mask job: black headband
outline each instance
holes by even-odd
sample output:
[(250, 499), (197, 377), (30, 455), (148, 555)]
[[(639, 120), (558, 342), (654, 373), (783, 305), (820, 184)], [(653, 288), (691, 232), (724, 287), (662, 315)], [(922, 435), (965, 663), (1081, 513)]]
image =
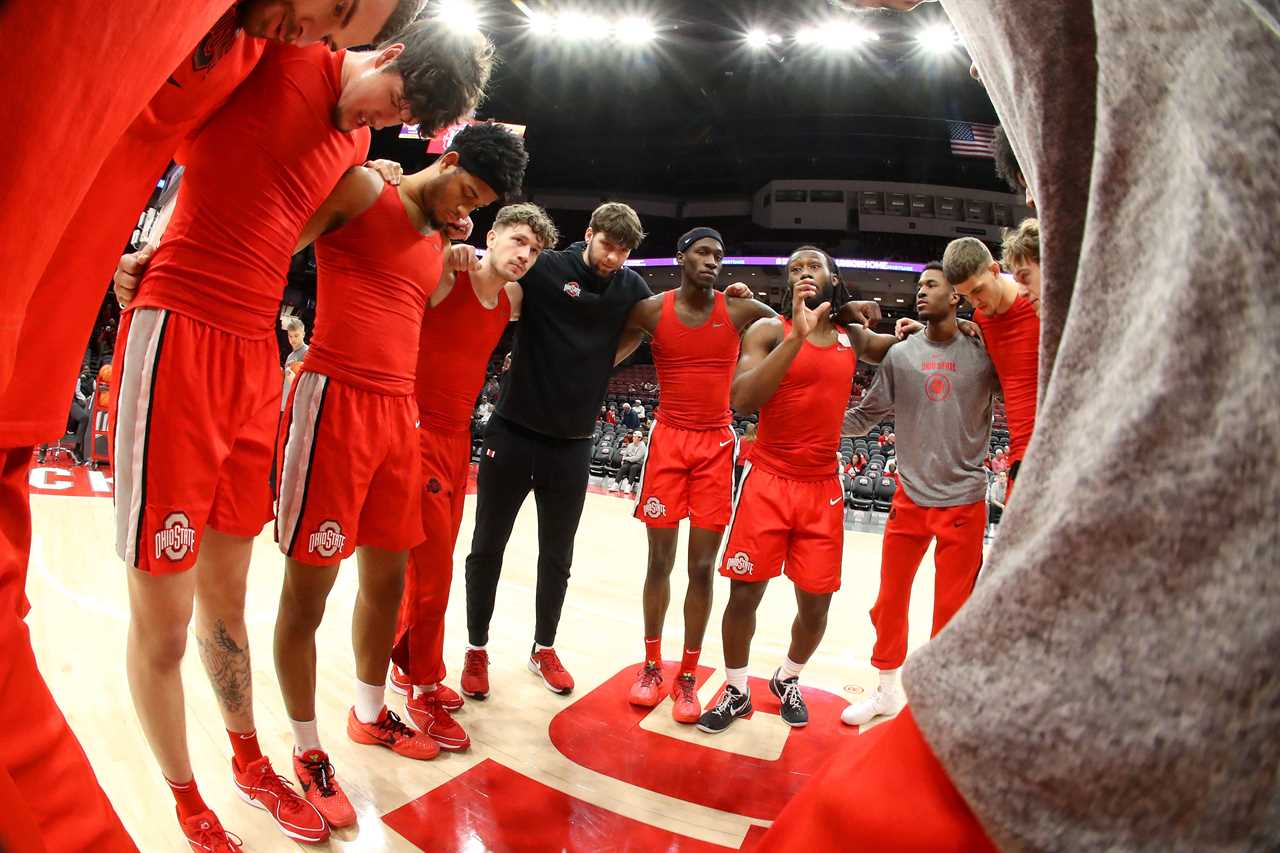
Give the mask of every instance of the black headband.
[(677, 243), (677, 252), (684, 252), (697, 241), (704, 238), (711, 238), (717, 241), (723, 250), (724, 246), (723, 238), (717, 230), (707, 227), (696, 227), (680, 237)]

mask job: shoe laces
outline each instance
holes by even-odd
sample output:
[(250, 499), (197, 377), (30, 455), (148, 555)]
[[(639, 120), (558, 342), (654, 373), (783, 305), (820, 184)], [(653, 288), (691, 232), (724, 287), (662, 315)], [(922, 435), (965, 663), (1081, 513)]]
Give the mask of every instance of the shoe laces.
[(464, 665), (464, 670), (467, 674), (476, 675), (482, 674), (487, 667), (488, 661), (487, 652), (480, 650), (468, 650), (465, 656)]
[(258, 785), (273, 795), (276, 799), (280, 810), (295, 813), (304, 812), (312, 808), (307, 802), (294, 791), (292, 783), (286, 778), (276, 773), (268, 762), (264, 762), (258, 781)]
[(377, 723), (378, 727), (398, 737), (405, 738), (412, 738), (417, 731), (407, 725), (393, 712), (388, 710), (384, 719)]
[(543, 649), (535, 654), (538, 659), (543, 670), (550, 672), (565, 672), (564, 668), (559, 660), (557, 655), (553, 649)]
[(781, 704), (790, 705), (795, 707), (799, 707), (803, 706), (803, 699), (798, 681), (788, 681), (779, 681), (782, 688)]
[[(713, 711), (719, 713), (726, 713), (731, 711), (732, 707), (735, 703), (735, 691), (732, 691), (728, 685), (722, 693), (718, 702)], [(740, 698), (742, 694), (736, 694)]]
[(303, 766), (315, 781), (316, 786), (322, 797), (328, 797), (336, 795), (337, 791), (334, 781), (334, 770), (332, 764), (327, 758), (303, 761)]
[(657, 666), (653, 666), (645, 664), (640, 674), (640, 683), (645, 687), (660, 684), (662, 680), (661, 669)]
[(220, 851), (226, 851), (233, 853), (242, 849), (243, 840), (234, 834), (226, 831), (217, 822), (206, 820), (201, 820), (189, 830), (188, 836), (190, 840), (216, 853)]
[(685, 701), (695, 701), (696, 697), (695, 682), (694, 678), (685, 676), (681, 676), (676, 679), (675, 686), (680, 695), (679, 699)]

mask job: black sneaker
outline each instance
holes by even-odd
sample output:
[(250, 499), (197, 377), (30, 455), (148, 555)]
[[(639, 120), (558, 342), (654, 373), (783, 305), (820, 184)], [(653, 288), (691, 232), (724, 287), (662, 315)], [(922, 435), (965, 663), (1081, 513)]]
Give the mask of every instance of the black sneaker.
[(802, 727), (808, 724), (809, 718), (807, 707), (801, 693), (797, 677), (785, 680), (779, 678), (780, 670), (776, 670), (769, 682), (771, 692), (779, 698), (781, 706), (781, 716), (784, 722), (793, 727)]
[(741, 692), (731, 685), (726, 685), (725, 689), (718, 702), (714, 707), (704, 712), (698, 720), (697, 727), (701, 730), (708, 733), (718, 733), (727, 729), (734, 719), (749, 714), (752, 710), (749, 690), (745, 693)]

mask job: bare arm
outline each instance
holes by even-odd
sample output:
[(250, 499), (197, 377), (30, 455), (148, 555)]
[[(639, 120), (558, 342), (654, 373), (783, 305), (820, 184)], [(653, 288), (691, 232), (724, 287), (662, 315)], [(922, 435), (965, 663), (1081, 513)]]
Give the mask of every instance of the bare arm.
[(655, 332), (661, 315), (662, 295), (655, 295), (636, 302), (630, 311), (616, 352), (614, 365), (619, 364), (633, 353), (643, 341), (646, 336), (651, 337)]
[(841, 430), (841, 437), (855, 437), (865, 435), (868, 430), (894, 409), (894, 385), (891, 365), (885, 364), (880, 368), (870, 389), (855, 408), (846, 411)]
[(776, 318), (759, 321), (750, 327), (743, 337), (739, 359), (731, 389), (731, 401), (733, 409), (742, 413), (757, 411), (775, 393), (791, 364), (803, 345), (803, 338), (798, 336), (784, 336), (782, 322)]
[(349, 169), (304, 227), (295, 246), (295, 253), (313, 243), (322, 235), (339, 227), (364, 212), (376, 201), (384, 186), (383, 178), (373, 170), (360, 166)]
[(640, 327), (628, 325), (624, 330), (619, 342), (615, 356), (614, 365), (618, 365), (633, 353), (644, 340), (645, 332)]
[(504, 286), (511, 305), (511, 310), (510, 321), (513, 322), (519, 320), (521, 311), (523, 296), (523, 289), (521, 284), (517, 281), (513, 282), (509, 282)]
[(740, 333), (750, 327), (758, 320), (776, 318), (778, 314), (770, 306), (752, 297), (741, 298), (729, 297), (727, 307), (730, 316)]
[(890, 347), (899, 342), (894, 335), (875, 333), (862, 326), (852, 326), (848, 328), (855, 351), (859, 359), (872, 363), (880, 363), (886, 356)]

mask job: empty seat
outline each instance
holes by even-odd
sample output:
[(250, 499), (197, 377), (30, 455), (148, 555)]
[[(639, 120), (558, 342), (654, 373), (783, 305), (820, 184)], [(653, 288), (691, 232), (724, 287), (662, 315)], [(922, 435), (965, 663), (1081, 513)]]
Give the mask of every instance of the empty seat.
[(875, 499), (874, 503), (875, 507), (878, 511), (887, 512), (890, 510), (893, 498), (896, 492), (897, 485), (896, 481), (893, 477), (885, 476), (881, 476), (878, 481), (875, 490)]

